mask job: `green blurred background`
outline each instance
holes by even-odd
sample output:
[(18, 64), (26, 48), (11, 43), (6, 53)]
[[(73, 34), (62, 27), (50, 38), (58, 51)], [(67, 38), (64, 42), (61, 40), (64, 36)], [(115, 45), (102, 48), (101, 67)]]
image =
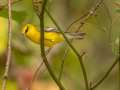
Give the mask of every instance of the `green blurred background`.
[[(104, 0), (104, 2), (96, 12), (93, 16), (88, 19), (80, 30), (80, 32), (85, 32), (86, 36), (81, 40), (74, 40), (72, 44), (77, 50), (81, 55), (84, 51), (86, 53), (83, 58), (84, 63), (87, 71), (88, 78), (90, 83), (98, 81), (101, 78), (111, 65), (114, 61), (118, 54), (118, 43), (117, 41), (120, 34), (120, 29), (119, 31), (120, 25), (120, 0)], [(36, 14), (33, 9), (32, 0), (22, 0), (12, 5), (12, 11), (13, 23), (12, 30), (12, 60), (9, 73), (9, 79), (7, 85), (7, 90), (24, 90), (29, 83), (32, 78), (34, 72), (37, 67), (42, 60), (40, 54), (40, 46), (30, 41), (21, 34), (21, 29), (25, 24), (30, 23), (35, 25), (39, 27), (39, 20)], [(68, 50), (67, 57), (66, 55), (63, 72), (61, 80), (66, 89), (67, 90), (84, 90), (84, 81), (80, 65), (75, 54), (74, 53), (65, 42), (63, 42), (54, 46), (47, 57), (57, 77), (59, 75), (61, 67), (62, 59), (64, 56), (65, 50), (69, 49)], [(49, 11), (63, 30), (66, 30), (67, 28), (72, 22), (80, 17), (90, 10), (91, 7), (94, 7), (98, 0), (49, 0), (48, 7)], [(8, 24), (7, 19), (8, 15), (7, 12), (7, 7), (2, 8), (4, 9), (0, 9), (0, 77), (1, 83), (5, 67), (7, 48), (7, 39), (8, 33), (7, 34), (8, 27), (7, 29)], [(57, 86), (52, 80), (45, 67), (43, 66), (39, 75), (37, 79), (32, 86), (32, 90), (58, 90)], [(94, 90), (119, 90), (118, 64), (110, 74), (104, 82), (98, 87)], [(47, 15), (45, 17), (45, 27), (54, 27), (56, 28)], [(70, 27), (70, 32), (74, 32), (79, 26), (80, 24), (79, 22)], [(7, 0), (0, 0), (0, 6), (7, 4)]]

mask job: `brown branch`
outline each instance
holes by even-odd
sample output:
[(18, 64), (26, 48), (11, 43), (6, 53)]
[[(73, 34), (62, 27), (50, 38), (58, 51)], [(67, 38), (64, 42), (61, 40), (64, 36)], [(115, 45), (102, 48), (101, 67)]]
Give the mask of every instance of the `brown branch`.
[[(36, 9), (36, 13), (39, 17), (40, 21), (40, 27), (41, 33), (40, 31), (41, 37), (40, 36), (41, 40), (40, 38), (41, 46), (40, 44), (41, 51), (41, 55), (44, 63), (48, 71), (52, 78), (58, 86), (60, 90), (65, 90), (64, 86), (62, 84), (57, 78), (53, 72), (53, 70), (52, 70), (50, 65), (48, 61), (45, 53), (44, 40), (44, 13), (46, 5), (48, 0), (44, 0), (43, 3), (41, 10), (39, 12), (40, 7), (39, 9), (38, 3), (37, 6), (34, 6), (34, 2), (33, 4), (35, 11)], [(41, 2), (40, 3), (41, 5)], [(37, 7), (38, 7), (38, 8), (37, 9)]]
[(115, 66), (119, 61), (120, 59), (120, 55), (113, 63), (110, 67), (102, 78), (95, 84), (91, 86), (90, 90), (92, 90), (99, 86), (101, 83), (102, 85), (102, 83), (108, 76)]
[[(43, 60), (38, 66), (35, 71), (33, 75), (32, 79), (27, 89), (28, 90), (30, 90), (33, 82), (36, 80), (40, 72), (40, 71), (44, 64)], [(51, 49), (50, 47), (46, 52), (46, 57), (48, 55)]]
[(61, 60), (60, 72), (58, 78), (59, 82), (61, 79), (64, 67), (65, 59), (67, 57), (69, 50), (70, 49), (66, 48), (65, 52)]
[[(3, 4), (5, 5), (0, 5), (0, 10), (2, 10), (9, 5), (7, 4)], [(13, 1), (13, 0), (11, 2), (12, 5), (17, 3), (21, 1), (23, 0), (17, 0)]]
[(6, 63), (5, 70), (3, 78), (2, 86), (2, 90), (6, 90), (6, 83), (8, 78), (8, 74), (10, 66), (11, 60), (11, 45), (12, 35), (11, 31), (12, 33), (12, 15), (11, 11), (12, 7), (11, 4), (11, 0), (8, 0), (8, 47), (7, 45), (8, 49), (7, 54), (7, 59)]
[(68, 32), (73, 25), (74, 24), (78, 22), (80, 23), (79, 27), (78, 27), (77, 31), (81, 29), (81, 28), (85, 23), (85, 21), (89, 19), (92, 15), (94, 15), (96, 11), (100, 6), (103, 2), (105, 0), (98, 0), (98, 1), (94, 7), (93, 7), (86, 13), (79, 18), (74, 21), (68, 26), (67, 30)]
[[(32, 81), (32, 82), (36, 80), (34, 79), (36, 79), (38, 75), (40, 70), (44, 64), (44, 62), (41, 62), (36, 69), (33, 76)], [(51, 50), (51, 48), (50, 48), (45, 52), (46, 56), (47, 56)]]
[[(119, 69), (118, 74), (119, 78), (118, 87), (120, 90), (120, 60), (119, 58), (118, 71)], [(119, 38), (118, 41), (119, 39), (118, 44), (118, 51), (119, 49), (118, 53), (119, 57), (120, 57), (120, 36), (119, 34)]]
[(88, 81), (87, 74), (84, 64), (82, 60), (82, 58), (74, 47), (66, 36), (61, 28), (57, 23), (51, 14), (46, 8), (45, 10), (46, 12), (49, 17), (55, 25), (59, 31), (62, 35), (69, 46), (71, 48), (78, 58), (82, 71), (84, 79), (86, 90), (89, 90), (89, 86)]
[(62, 84), (61, 81), (60, 83), (53, 71), (48, 61), (45, 53), (44, 38), (44, 13), (46, 5), (48, 0), (43, 0), (45, 1), (39, 0), (32, 0), (33, 2), (33, 7), (35, 11), (37, 16), (39, 17), (40, 23), (40, 27), (41, 33), (40, 31), (41, 37), (40, 36), (41, 40), (40, 38), (41, 45), (40, 43), (41, 53), (41, 55), (44, 63), (50, 75), (60, 89), (61, 90), (65, 90), (65, 89)]

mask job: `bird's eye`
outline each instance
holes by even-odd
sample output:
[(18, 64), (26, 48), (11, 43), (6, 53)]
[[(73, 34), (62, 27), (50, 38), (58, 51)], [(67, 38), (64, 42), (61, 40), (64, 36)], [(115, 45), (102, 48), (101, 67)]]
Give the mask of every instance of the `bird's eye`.
[(28, 29), (28, 25), (25, 30), (25, 33), (27, 33), (29, 28)]

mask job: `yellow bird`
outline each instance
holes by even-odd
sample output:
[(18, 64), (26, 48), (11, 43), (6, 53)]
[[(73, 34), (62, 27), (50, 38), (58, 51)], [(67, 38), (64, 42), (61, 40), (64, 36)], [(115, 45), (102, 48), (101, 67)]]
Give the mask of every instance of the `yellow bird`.
[[(47, 47), (51, 47), (59, 43), (64, 41), (64, 39), (61, 33), (57, 31), (55, 30), (57, 29), (51, 28), (47, 28), (45, 29), (44, 38), (45, 46)], [(22, 32), (23, 34), (32, 41), (38, 44), (40, 44), (40, 39), (41, 35), (40, 37), (40, 31), (38, 31), (39, 29), (35, 26), (31, 24), (27, 24), (23, 27)], [(85, 34), (86, 33), (75, 33), (65, 32), (66, 36), (70, 39), (74, 39), (74, 38), (78, 39), (82, 39)]]

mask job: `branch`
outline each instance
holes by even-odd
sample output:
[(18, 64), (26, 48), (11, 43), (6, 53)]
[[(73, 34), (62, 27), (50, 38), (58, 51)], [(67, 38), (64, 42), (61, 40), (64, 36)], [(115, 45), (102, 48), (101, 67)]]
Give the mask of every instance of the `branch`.
[(115, 66), (119, 61), (120, 59), (120, 55), (113, 63), (110, 67), (102, 78), (95, 84), (89, 89), (92, 90), (99, 86), (101, 83), (102, 85), (102, 83), (108, 76)]
[[(119, 78), (118, 87), (120, 90), (120, 60), (119, 58), (119, 62), (118, 66), (119, 64), (118, 68), (119, 72), (118, 70), (119, 76), (118, 74)], [(119, 57), (120, 57), (120, 34), (119, 36), (118, 47), (119, 52), (118, 50), (119, 55), (118, 53)]]
[[(4, 4), (6, 5), (0, 5), (0, 10), (1, 10), (8, 6), (8, 4)], [(23, 0), (17, 0), (13, 1), (13, 0), (11, 2), (11, 4), (15, 4)]]
[(80, 24), (76, 32), (80, 29), (81, 29), (81, 28), (85, 23), (85, 21), (89, 19), (92, 15), (94, 15), (96, 11), (100, 6), (103, 2), (105, 0), (98, 0), (98, 1), (94, 7), (93, 7), (86, 13), (76, 20), (74, 21), (68, 26), (67, 31), (69, 31), (73, 24), (78, 23), (76, 22), (80, 22)]
[(64, 67), (65, 59), (67, 57), (69, 50), (70, 49), (66, 48), (65, 52), (61, 60), (60, 72), (58, 78), (59, 82), (61, 79)]
[(8, 47), (7, 45), (8, 49), (7, 54), (7, 59), (6, 63), (5, 70), (3, 78), (2, 86), (2, 90), (6, 90), (6, 85), (8, 77), (9, 67), (10, 69), (11, 57), (11, 45), (12, 35), (11, 31), (12, 33), (12, 17), (11, 8), (12, 10), (11, 4), (11, 0), (8, 0)]
[[(38, 66), (35, 71), (31, 82), (35, 81), (35, 80), (39, 74), (40, 69), (43, 67), (44, 63), (43, 60)], [(48, 55), (51, 50), (51, 48), (49, 48), (46, 52), (45, 50), (46, 57)]]
[(73, 46), (65, 35), (63, 31), (57, 23), (53, 17), (46, 8), (45, 10), (49, 17), (56, 26), (59, 31), (62, 35), (67, 43), (76, 55), (77, 56), (80, 63), (81, 68), (83, 73), (85, 83), (86, 89), (87, 90), (89, 90), (88, 79), (87, 80), (87, 75), (84, 64), (83, 63), (82, 58), (77, 51)]
[[(78, 19), (74, 21), (68, 26), (67, 31), (68, 31), (73, 24), (81, 20), (82, 20), (80, 23), (80, 24), (77, 30), (75, 31), (78, 32), (80, 28), (84, 25), (84, 23), (88, 18), (89, 20), (89, 17), (93, 15), (100, 6), (102, 4), (103, 0), (99, 0), (101, 1), (98, 1), (95, 7), (94, 7), (88, 12), (82, 16)], [(65, 57), (62, 59), (61, 70), (59, 76), (59, 80), (60, 80), (63, 70), (64, 65), (63, 67), (64, 63), (64, 59), (66, 57), (62, 56)], [(66, 54), (67, 50), (65, 53), (66, 56), (67, 52)], [(73, 41), (72, 39), (71, 42)]]
[[(31, 81), (27, 89), (28, 90), (30, 90), (33, 83), (37, 78), (40, 72), (40, 69), (43, 67), (44, 63), (43, 61), (41, 62), (40, 63), (33, 74), (32, 80)], [(45, 53), (46, 53), (46, 57), (48, 55), (51, 49), (50, 47)]]
[(39, 17), (40, 21), (40, 25), (41, 33), (40, 31), (41, 37), (40, 36), (41, 40), (40, 38), (41, 46), (40, 44), (41, 51), (41, 55), (43, 59), (43, 61), (47, 68), (49, 73), (58, 86), (60, 89), (61, 90), (65, 90), (65, 89), (61, 83), (60, 81), (59, 83), (59, 81), (53, 72), (50, 65), (49, 64), (47, 58), (45, 54), (44, 40), (44, 15), (45, 7), (47, 3), (47, 0), (44, 0), (41, 12)]

